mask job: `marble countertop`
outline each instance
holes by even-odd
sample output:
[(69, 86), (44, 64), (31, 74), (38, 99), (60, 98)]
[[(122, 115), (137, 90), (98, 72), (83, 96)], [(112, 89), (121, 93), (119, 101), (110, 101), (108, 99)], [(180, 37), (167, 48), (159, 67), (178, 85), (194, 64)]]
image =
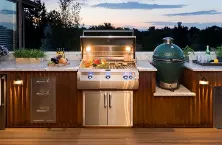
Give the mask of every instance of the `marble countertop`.
[(221, 71), (222, 73), (222, 66), (202, 66), (191, 62), (189, 63), (185, 63), (185, 65), (184, 66), (189, 69), (193, 71)]
[[(0, 71), (77, 71), (79, 68), (80, 60), (70, 61), (70, 64), (66, 66), (60, 67), (50, 67), (47, 65), (48, 61), (45, 61), (39, 64), (18, 64), (14, 61), (16, 60), (11, 60), (7, 61), (0, 61)], [(137, 61), (137, 64), (136, 64), (139, 71), (157, 71), (157, 69), (151, 65), (148, 61)]]
[(137, 64), (137, 69), (140, 71), (157, 71), (157, 69), (146, 60), (137, 60), (136, 66)]
[(164, 96), (162, 97), (167, 96), (177, 96), (175, 97), (182, 96), (188, 96), (193, 97), (191, 96), (195, 96), (197, 95), (186, 88), (182, 85), (180, 85), (179, 89), (178, 89), (173, 92), (168, 90), (162, 89), (158, 87), (156, 87), (156, 93), (155, 91), (154, 96)]
[(70, 61), (70, 64), (62, 67), (50, 67), (47, 65), (48, 61), (41, 62), (40, 64), (18, 64), (14, 61), (16, 60), (12, 60), (10, 61), (0, 61), (0, 71), (77, 71), (79, 67), (80, 61)]

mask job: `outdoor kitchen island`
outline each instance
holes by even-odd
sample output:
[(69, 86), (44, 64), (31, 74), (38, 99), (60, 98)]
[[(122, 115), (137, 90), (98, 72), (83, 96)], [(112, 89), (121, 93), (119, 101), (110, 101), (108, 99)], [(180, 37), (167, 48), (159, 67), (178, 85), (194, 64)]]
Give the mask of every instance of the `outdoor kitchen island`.
[[(0, 74), (7, 74), (7, 104), (6, 102), (7, 110), (6, 114), (7, 116), (7, 127), (40, 127), (53, 128), (83, 127), (83, 102), (82, 91), (77, 89), (77, 72), (80, 61), (72, 61), (70, 66), (56, 68), (48, 67), (46, 63), (24, 65), (16, 64), (15, 61), (4, 61), (0, 63)], [(146, 61), (137, 61), (137, 67), (139, 71), (139, 89), (133, 91), (133, 127), (213, 127), (212, 114), (212, 86), (222, 86), (222, 71), (221, 67), (217, 67), (217, 69), (203, 69), (204, 67), (194, 65), (186, 64), (182, 79), (183, 83), (182, 84), (192, 92), (196, 94), (196, 96), (193, 95), (189, 96), (182, 94), (178, 96), (172, 95), (177, 91), (173, 92), (171, 97), (168, 93), (166, 96), (154, 96), (155, 93), (159, 93), (156, 90), (156, 79), (155, 81), (156, 69)], [(52, 123), (31, 123), (30, 111), (31, 87), (31, 77), (56, 78), (56, 120)], [(207, 78), (211, 86), (203, 86), (199, 85), (199, 76), (203, 76)], [(13, 82), (18, 78), (23, 80), (23, 85), (14, 85)]]

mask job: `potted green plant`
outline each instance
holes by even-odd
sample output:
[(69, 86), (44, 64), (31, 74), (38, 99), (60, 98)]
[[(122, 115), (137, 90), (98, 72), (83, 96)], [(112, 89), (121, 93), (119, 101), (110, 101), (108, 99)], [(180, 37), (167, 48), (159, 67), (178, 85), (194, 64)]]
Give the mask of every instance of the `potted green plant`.
[(45, 55), (44, 51), (43, 51), (39, 49), (27, 49), (21, 48), (23, 49), (18, 49), (14, 50), (14, 53), (13, 54), (16, 60), (16, 63), (40, 63), (42, 58), (46, 57), (45, 56)]
[(185, 57), (185, 61), (188, 62), (189, 62), (189, 56), (191, 53), (194, 54), (194, 51), (191, 47), (187, 46), (186, 47), (182, 49)]
[(215, 51), (215, 52), (217, 56), (217, 60), (218, 58), (219, 62), (222, 62), (222, 46), (218, 47), (217, 47)]

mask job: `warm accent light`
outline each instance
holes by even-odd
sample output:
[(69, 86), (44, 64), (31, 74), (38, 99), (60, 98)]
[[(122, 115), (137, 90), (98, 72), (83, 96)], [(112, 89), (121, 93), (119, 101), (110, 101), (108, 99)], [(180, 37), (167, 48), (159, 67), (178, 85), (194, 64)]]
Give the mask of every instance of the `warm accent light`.
[(91, 46), (87, 46), (86, 48), (86, 52), (90, 52), (91, 50)]
[(15, 80), (13, 82), (14, 85), (23, 85), (23, 80), (22, 80), (17, 76)]
[(200, 85), (209, 85), (209, 81), (207, 81), (207, 80), (204, 76), (199, 82)]
[(126, 46), (125, 50), (129, 52), (131, 49), (131, 47), (127, 46)]
[(23, 80), (16, 80), (12, 83), (15, 85), (23, 85)]

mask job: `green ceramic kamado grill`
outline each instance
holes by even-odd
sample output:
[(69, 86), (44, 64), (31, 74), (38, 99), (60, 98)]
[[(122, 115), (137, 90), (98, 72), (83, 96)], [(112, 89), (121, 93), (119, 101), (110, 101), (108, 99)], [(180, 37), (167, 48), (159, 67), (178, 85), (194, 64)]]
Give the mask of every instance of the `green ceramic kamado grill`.
[(180, 84), (179, 82), (181, 73), (183, 71), (185, 59), (182, 49), (178, 46), (174, 44), (173, 43), (173, 38), (169, 37), (165, 37), (167, 38), (163, 38), (164, 43), (156, 47), (153, 54), (153, 64), (157, 69), (157, 83), (160, 88), (167, 89), (173, 91), (176, 89), (178, 89)]

